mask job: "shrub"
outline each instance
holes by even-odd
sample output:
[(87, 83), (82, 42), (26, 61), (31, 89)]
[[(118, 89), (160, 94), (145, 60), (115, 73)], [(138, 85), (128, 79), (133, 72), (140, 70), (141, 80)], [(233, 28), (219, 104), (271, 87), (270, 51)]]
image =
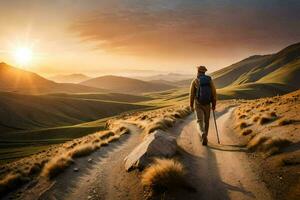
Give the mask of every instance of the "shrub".
[(254, 117), (253, 117), (252, 121), (255, 122), (259, 121), (260, 120), (260, 116), (256, 116)]
[(142, 175), (142, 184), (151, 188), (152, 190), (157, 191), (161, 191), (175, 189), (179, 187), (184, 187), (188, 186), (185, 180), (185, 171), (183, 165), (179, 162), (173, 159), (155, 159), (154, 163), (149, 167), (148, 167)]
[(252, 133), (253, 131), (251, 129), (247, 129), (243, 131), (242, 134), (244, 136), (246, 136)]
[(105, 132), (101, 132), (100, 139), (103, 140), (115, 135), (115, 133), (111, 131), (107, 131)]
[(240, 114), (239, 119), (243, 119), (247, 117), (246, 116), (245, 114), (242, 115), (241, 116)]
[(253, 138), (249, 141), (249, 142), (247, 146), (248, 149), (252, 151), (257, 150), (258, 150), (262, 147), (260, 146), (269, 139), (269, 137), (261, 136), (257, 136)]
[(249, 126), (246, 122), (241, 122), (239, 125), (240, 129), (243, 129)]
[(96, 149), (94, 144), (89, 143), (87, 144), (80, 145), (75, 148), (71, 151), (70, 150), (69, 155), (73, 158), (81, 157), (86, 156), (90, 154)]
[(274, 111), (270, 113), (270, 116), (274, 118), (278, 117), (277, 116), (276, 111), (275, 113)]
[(270, 151), (271, 149), (276, 148), (278, 149), (278, 151), (282, 148), (289, 146), (292, 142), (290, 140), (283, 138), (272, 138), (270, 139), (265, 142), (264, 143), (262, 147), (262, 150), (266, 152), (266, 151)]
[(274, 119), (270, 117), (264, 116), (260, 118), (260, 124), (263, 125), (267, 123), (269, 123), (273, 121)]
[(297, 122), (297, 120), (289, 119), (283, 119), (279, 121), (278, 124), (280, 126), (282, 126), (292, 124), (296, 122)]
[(29, 181), (29, 179), (21, 174), (19, 173), (15, 173), (17, 174), (10, 174), (6, 175), (3, 179), (0, 180), (0, 195), (2, 196), (15, 189), (21, 185)]
[(62, 172), (69, 166), (73, 163), (73, 160), (67, 155), (61, 155), (63, 156), (56, 157), (49, 161), (45, 166), (42, 172), (42, 175), (51, 179), (52, 178), (53, 178)]

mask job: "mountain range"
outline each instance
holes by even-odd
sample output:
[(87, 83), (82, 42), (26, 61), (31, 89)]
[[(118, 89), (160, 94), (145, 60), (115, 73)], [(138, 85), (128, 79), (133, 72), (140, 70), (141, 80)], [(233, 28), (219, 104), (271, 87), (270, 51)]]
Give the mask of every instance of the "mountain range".
[(124, 93), (140, 93), (153, 92), (165, 90), (173, 89), (176, 87), (175, 86), (162, 83), (156, 83), (144, 81), (136, 79), (118, 76), (114, 76), (110, 75), (111, 76), (103, 76), (91, 79), (80, 83), (82, 85), (90, 87), (97, 87), (101, 88), (115, 92)]
[(98, 92), (104, 92), (105, 90), (98, 88), (94, 88), (76, 84), (68, 83), (57, 83), (44, 78), (37, 74), (28, 71), (13, 67), (2, 62), (0, 65), (0, 91), (12, 92), (25, 93), (35, 94), (40, 93), (55, 93), (59, 92), (72, 93), (77, 93)]
[(91, 79), (91, 77), (78, 73), (80, 74), (74, 74), (62, 75), (58, 75), (47, 78), (58, 83), (79, 83), (85, 81), (89, 79)]

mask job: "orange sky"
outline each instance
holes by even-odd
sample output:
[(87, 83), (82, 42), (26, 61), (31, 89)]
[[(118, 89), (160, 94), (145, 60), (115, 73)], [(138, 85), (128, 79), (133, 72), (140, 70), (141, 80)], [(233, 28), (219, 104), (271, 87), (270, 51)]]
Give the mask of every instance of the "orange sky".
[(296, 0), (283, 1), (275, 0), (262, 1), (258, 0), (247, 1), (221, 0), (146, 0), (142, 1), (134, 0), (91, 0), (87, 1), (79, 0), (55, 0), (49, 1), (29, 0), (0, 1), (0, 45), (0, 60), (16, 65), (12, 52), (19, 46), (32, 46), (34, 54), (32, 62), (26, 67), (30, 70), (46, 75), (76, 73), (84, 73), (92, 75), (123, 72), (127, 73), (136, 70), (147, 73), (160, 71), (171, 72), (192, 73), (196, 64), (203, 64), (213, 71), (254, 54), (264, 54), (276, 51), (292, 43), (300, 41), (300, 29), (299, 25), (300, 13), (300, 2)]

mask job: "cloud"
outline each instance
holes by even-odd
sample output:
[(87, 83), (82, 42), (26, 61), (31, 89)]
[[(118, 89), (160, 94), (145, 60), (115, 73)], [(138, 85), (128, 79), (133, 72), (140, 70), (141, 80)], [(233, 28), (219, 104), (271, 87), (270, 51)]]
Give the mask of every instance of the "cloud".
[(71, 30), (84, 41), (90, 41), (95, 43), (97, 48), (113, 53), (126, 54), (130, 54), (142, 56), (156, 56), (160, 57), (193, 56), (201, 54), (207, 56), (214, 52), (218, 54), (226, 54), (229, 48), (258, 48), (262, 46), (281, 43), (300, 39), (300, 29), (296, 21), (300, 14), (289, 6), (283, 7), (274, 6), (269, 8), (258, 3), (244, 8), (243, 5), (223, 4), (203, 4), (207, 7), (202, 7), (194, 1), (189, 1), (191, 4), (178, 4), (179, 0), (175, 7), (148, 7), (123, 7), (116, 9), (104, 10), (100, 9), (81, 16), (72, 25)]

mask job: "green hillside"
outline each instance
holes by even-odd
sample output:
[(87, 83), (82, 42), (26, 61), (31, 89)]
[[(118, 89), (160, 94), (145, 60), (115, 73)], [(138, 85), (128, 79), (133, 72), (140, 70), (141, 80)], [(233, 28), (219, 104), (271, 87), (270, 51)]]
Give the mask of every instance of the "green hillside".
[(124, 103), (113, 101), (73, 98), (63, 97), (59, 97), (48, 95), (24, 95), (12, 93), (6, 93), (2, 92), (0, 100), (0, 129), (25, 130), (37, 128), (42, 128), (58, 126), (72, 125), (82, 123), (112, 116), (129, 110), (138, 109), (145, 107), (137, 104)]
[(300, 43), (297, 43), (286, 48), (274, 54), (262, 56), (253, 56), (218, 71), (213, 73), (212, 76), (217, 87), (219, 96), (220, 99), (237, 98), (246, 98), (250, 99), (262, 97), (273, 96), (279, 94), (284, 94), (288, 92), (294, 91), (300, 88)]
[(135, 110), (148, 109), (152, 107), (143, 104), (143, 100), (151, 100), (151, 97), (142, 97), (130, 95), (118, 94), (60, 94), (38, 95), (27, 95), (5, 92), (0, 92), (0, 148), (0, 162), (2, 162), (36, 153), (48, 148), (50, 144), (60, 143), (95, 132), (104, 128), (107, 120), (111, 117), (127, 112)]

